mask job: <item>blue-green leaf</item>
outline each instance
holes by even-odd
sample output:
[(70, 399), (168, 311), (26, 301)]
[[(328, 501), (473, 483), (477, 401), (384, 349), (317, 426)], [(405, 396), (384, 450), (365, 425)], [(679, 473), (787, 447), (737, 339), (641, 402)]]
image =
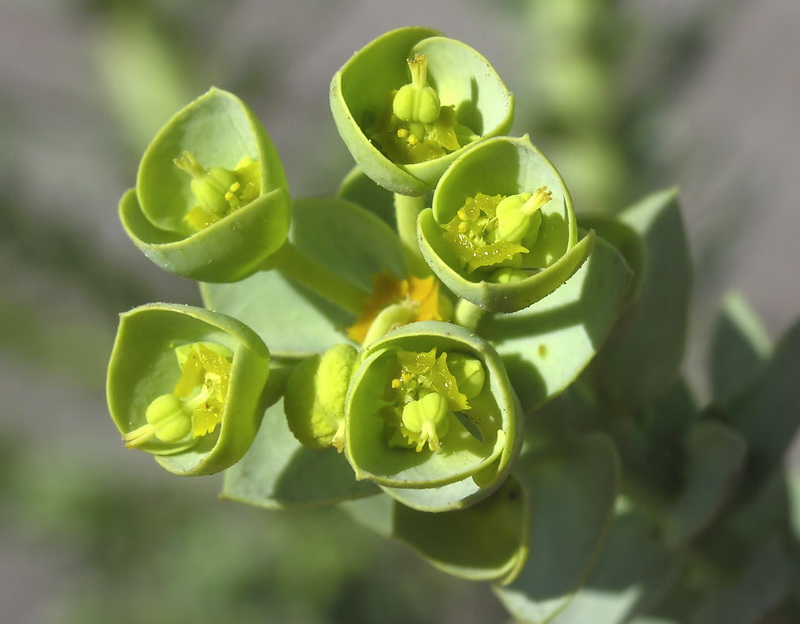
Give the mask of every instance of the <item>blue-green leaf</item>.
[(576, 438), (562, 445), (537, 444), (520, 458), (515, 473), (527, 488), (531, 498), (531, 515), (529, 559), (517, 579), (507, 586), (496, 590), (502, 602), (515, 617), (532, 622), (546, 622), (566, 605), (582, 583), (596, 559), (613, 512), (618, 483), (618, 460), (613, 446), (605, 436), (594, 434)]
[(684, 488), (674, 506), (670, 508), (666, 517), (666, 541), (668, 545), (677, 546), (688, 541), (709, 524), (720, 510), (739, 478), (747, 452), (746, 443), (742, 436), (718, 423), (704, 420), (693, 427), (685, 443), (687, 462)]
[(593, 369), (596, 382), (607, 398), (622, 406), (640, 407), (648, 405), (666, 391), (676, 379), (683, 353), (688, 317), (688, 305), (692, 282), (689, 252), (676, 192), (669, 190), (651, 195), (620, 214), (617, 221), (599, 219), (581, 219), (582, 226), (595, 228), (599, 236), (605, 237), (623, 253), (634, 271), (635, 279), (628, 308), (621, 318), (595, 362)]
[(357, 482), (350, 466), (343, 455), (333, 449), (317, 450), (305, 447), (296, 440), (288, 428), (281, 400), (267, 410), (258, 433), (249, 450), (239, 462), (226, 471), (222, 497), (253, 505), (269, 508), (292, 508), (328, 505), (379, 493), (378, 487), (369, 482)]
[(503, 359), (524, 411), (529, 413), (568, 386), (592, 359), (617, 319), (628, 284), (630, 271), (623, 257), (605, 241), (598, 239), (592, 254), (576, 274), (552, 294), (524, 310), (512, 314), (487, 317), (479, 327), (480, 333), (494, 344)]
[(722, 405), (730, 401), (761, 369), (773, 350), (773, 345), (760, 320), (741, 294), (732, 292), (725, 297), (723, 308), (715, 325), (711, 348), (710, 377), (715, 403)]
[(374, 213), (394, 228), (395, 222), (394, 197), (392, 193), (374, 182), (356, 165), (343, 179), (337, 192), (337, 197), (351, 201)]
[(658, 532), (643, 516), (633, 511), (626, 511), (618, 515), (605, 542), (594, 570), (570, 603), (549, 622), (557, 624), (624, 624), (633, 615), (646, 607), (666, 590), (682, 563), (680, 555), (664, 550), (658, 539)]
[(747, 489), (751, 491), (757, 490), (780, 464), (800, 424), (800, 334), (800, 322), (797, 322), (786, 334), (778, 344), (774, 354), (761, 373), (729, 406), (723, 420), (744, 436), (750, 449), (748, 461)]
[[(235, 284), (202, 284), (201, 289), (206, 307), (225, 312), (247, 324), (261, 336), (276, 356), (301, 357), (320, 352), (346, 340), (343, 330), (355, 320), (351, 315), (273, 270), (260, 272)], [(386, 269), (398, 276), (404, 276), (403, 259), (398, 238), (385, 222), (358, 206), (342, 199), (308, 199), (295, 201), (290, 241), (298, 248), (339, 275), (368, 290), (372, 287), (372, 275)]]
[(489, 497), (465, 509), (439, 513), (433, 513), (418, 511), (397, 503), (394, 507), (393, 536), (409, 545), (432, 564), (450, 574), (472, 580), (507, 582), (513, 579), (522, 567), (528, 550), (529, 505), (526, 491), (517, 479), (509, 477), (500, 488)]
[(765, 620), (761, 619), (778, 604), (790, 592), (793, 574), (793, 562), (777, 539), (768, 539), (757, 551), (741, 572), (735, 576), (733, 581), (712, 594), (698, 610), (692, 620), (692, 624), (757, 624)]

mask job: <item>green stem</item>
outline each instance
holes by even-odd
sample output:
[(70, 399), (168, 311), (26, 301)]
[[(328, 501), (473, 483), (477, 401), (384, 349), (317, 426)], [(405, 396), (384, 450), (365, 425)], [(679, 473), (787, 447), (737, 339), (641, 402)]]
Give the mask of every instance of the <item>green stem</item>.
[(473, 332), (477, 330), (478, 325), (484, 314), (485, 310), (474, 304), (464, 299), (460, 299), (456, 306), (454, 314), (454, 322)]
[(409, 196), (394, 194), (394, 201), (397, 227), (407, 271), (411, 275), (418, 277), (428, 277), (431, 272), (421, 253), (417, 239), (417, 219), (419, 214), (425, 206), (425, 195), (417, 196)]
[(301, 284), (331, 302), (356, 316), (360, 316), (362, 312), (364, 303), (369, 296), (369, 293), (333, 272), (324, 265), (318, 262), (288, 241), (269, 259), (269, 266), (278, 270), (291, 279)]

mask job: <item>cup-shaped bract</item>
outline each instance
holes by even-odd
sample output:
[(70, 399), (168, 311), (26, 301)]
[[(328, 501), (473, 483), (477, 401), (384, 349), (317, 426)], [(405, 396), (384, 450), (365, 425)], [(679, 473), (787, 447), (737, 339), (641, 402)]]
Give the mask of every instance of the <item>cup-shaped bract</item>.
[(467, 146), (486, 138), (507, 132), (513, 120), (513, 98), (489, 62), (475, 50), (460, 41), (446, 37), (437, 31), (420, 27), (406, 27), (389, 32), (376, 39), (355, 54), (333, 77), (330, 93), (331, 109), (339, 132), (359, 167), (380, 186), (398, 194), (418, 196), (431, 190), (449, 163), (459, 156)]
[(441, 177), (433, 196), (432, 207), (421, 212), (418, 221), (418, 237), (421, 251), (432, 270), (453, 293), (487, 310), (498, 312), (514, 312), (527, 307), (551, 293), (574, 274), (591, 252), (594, 242), (593, 231), (578, 242), (578, 229), (570, 195), (562, 179), (550, 161), (524, 137), (519, 138), (495, 137), (471, 148), (454, 161)]
[[(391, 332), (365, 349), (351, 381), (346, 403), (345, 428), (345, 451), (358, 479), (369, 479), (384, 487), (391, 496), (395, 490), (434, 488), (473, 478), (487, 495), (501, 483), (519, 446), (519, 415), (518, 404), (501, 359), (490, 344), (459, 326), (437, 320), (409, 324)], [(472, 500), (480, 499), (471, 492)]]
[(266, 131), (250, 109), (235, 95), (213, 87), (175, 115), (161, 130), (146, 150), (140, 163), (135, 188), (124, 193), (119, 208), (121, 221), (131, 240), (153, 261), (167, 271), (197, 280), (212, 282), (236, 282), (261, 268), (269, 256), (282, 246), (288, 234), (291, 208), (286, 179), (280, 159)]
[(234, 318), (208, 310), (185, 305), (156, 303), (142, 306), (122, 314), (108, 368), (107, 395), (109, 411), (127, 446), (151, 453), (166, 470), (181, 475), (202, 475), (215, 473), (236, 463), (244, 454), (256, 435), (263, 412), (262, 397), (269, 371), (270, 352), (257, 334)]

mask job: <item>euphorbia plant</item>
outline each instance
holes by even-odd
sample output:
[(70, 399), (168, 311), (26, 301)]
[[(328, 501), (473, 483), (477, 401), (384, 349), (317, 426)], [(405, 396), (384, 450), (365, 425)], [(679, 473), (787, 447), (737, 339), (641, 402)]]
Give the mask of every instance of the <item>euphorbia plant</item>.
[[(123, 314), (107, 377), (109, 409), (126, 446), (151, 453), (171, 472), (190, 476), (225, 471), (223, 497), (272, 509), (340, 504), (379, 533), (401, 540), (446, 573), (491, 583), (514, 617), (533, 622), (574, 622), (588, 611), (591, 623), (744, 621), (724, 601), (745, 592), (753, 615), (796, 616), (789, 589), (796, 581), (796, 541), (786, 527), (783, 494), (758, 494), (780, 471), (775, 467), (800, 419), (800, 396), (790, 373), (800, 366), (797, 329), (774, 351), (761, 339), (752, 313), (741, 303), (725, 308), (712, 357), (713, 402), (702, 410), (679, 375), (691, 278), (685, 235), (674, 191), (656, 193), (614, 217), (575, 213), (566, 182), (528, 137), (508, 137), (514, 101), (490, 64), (471, 47), (426, 28), (401, 28), (376, 39), (347, 61), (331, 82), (331, 105), (337, 126), (358, 167), (345, 177), (336, 197), (290, 200), (281, 162), (259, 121), (237, 97), (214, 88), (181, 111), (157, 136), (142, 159), (136, 184), (119, 205), (123, 223), (134, 242), (163, 269), (202, 281), (203, 308), (156, 303)], [(770, 517), (780, 533), (764, 544), (750, 517)], [(770, 592), (755, 592), (749, 579), (770, 570)], [(634, 619), (648, 609), (657, 620)]]

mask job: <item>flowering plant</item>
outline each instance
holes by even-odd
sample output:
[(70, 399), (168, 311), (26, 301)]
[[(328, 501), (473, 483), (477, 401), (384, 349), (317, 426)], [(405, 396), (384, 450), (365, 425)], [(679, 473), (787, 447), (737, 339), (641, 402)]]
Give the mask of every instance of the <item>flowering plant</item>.
[[(593, 622), (623, 623), (654, 604), (658, 622), (723, 622), (725, 598), (746, 591), (764, 613), (779, 604), (798, 575), (787, 559), (798, 547), (787, 531), (764, 545), (744, 527), (743, 514), (780, 514), (783, 507), (756, 496), (771, 479), (800, 417), (800, 396), (789, 370), (797, 371), (800, 333), (795, 327), (775, 350), (759, 338), (757, 319), (741, 301), (731, 300), (723, 313), (712, 359), (714, 401), (701, 410), (679, 375), (692, 273), (676, 192), (658, 192), (614, 216), (575, 211), (565, 180), (528, 137), (505, 137), (513, 119), (513, 99), (488, 61), (467, 45), (425, 27), (387, 32), (355, 54), (333, 78), (329, 99), (337, 127), (356, 163), (333, 198), (291, 198), (278, 154), (256, 116), (234, 95), (214, 88), (179, 112), (154, 139), (140, 163), (136, 184), (120, 201), (121, 220), (132, 241), (162, 269), (200, 281), (204, 308), (154, 303), (123, 314), (108, 370), (108, 408), (126, 446), (150, 453), (167, 470), (185, 476), (225, 471), (223, 497), (271, 509), (339, 505), (383, 535), (401, 540), (446, 573), (491, 583), (511, 614), (526, 621), (568, 623), (590, 608)], [(727, 576), (706, 573), (730, 541), (744, 548)], [(747, 580), (769, 568), (775, 580), (770, 596), (753, 593)], [(706, 538), (717, 527), (722, 547)]]

